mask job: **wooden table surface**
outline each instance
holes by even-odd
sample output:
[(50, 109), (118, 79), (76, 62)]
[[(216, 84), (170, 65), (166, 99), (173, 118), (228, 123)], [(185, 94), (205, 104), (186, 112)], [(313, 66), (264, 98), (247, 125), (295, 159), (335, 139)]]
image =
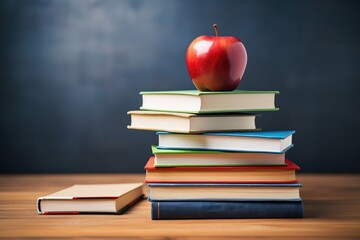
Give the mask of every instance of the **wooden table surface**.
[(314, 239), (318, 238), (327, 239), (360, 239), (360, 175), (327, 175), (303, 174), (298, 176), (299, 180), (303, 185), (301, 195), (304, 199), (305, 219), (258, 219), (218, 220), (169, 220), (151, 221), (150, 216), (150, 205), (145, 199), (137, 204), (122, 215), (38, 215), (36, 211), (36, 198), (75, 184), (136, 182), (144, 180), (144, 174), (74, 174), (70, 175), (60, 174), (54, 175), (0, 175), (0, 238), (14, 237), (43, 238), (117, 238), (133, 239), (146, 237), (152, 239), (228, 239), (232, 238), (291, 239)]

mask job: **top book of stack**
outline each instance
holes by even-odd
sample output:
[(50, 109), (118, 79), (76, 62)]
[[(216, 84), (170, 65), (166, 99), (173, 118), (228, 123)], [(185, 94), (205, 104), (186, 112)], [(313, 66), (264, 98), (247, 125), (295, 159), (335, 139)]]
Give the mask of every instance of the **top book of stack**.
[(172, 112), (177, 112), (201, 114), (212, 113), (237, 112), (275, 111), (279, 110), (275, 106), (275, 95), (280, 93), (277, 91), (251, 91), (239, 90), (224, 92), (203, 92), (195, 90), (185, 90), (183, 91), (167, 91), (145, 92), (141, 92), (143, 103), (140, 109), (145, 110)]

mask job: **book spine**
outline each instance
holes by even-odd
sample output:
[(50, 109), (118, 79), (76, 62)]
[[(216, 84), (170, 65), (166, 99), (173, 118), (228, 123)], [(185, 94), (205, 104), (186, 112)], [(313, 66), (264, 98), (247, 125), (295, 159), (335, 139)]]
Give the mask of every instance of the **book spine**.
[(245, 202), (151, 202), (151, 216), (152, 220), (171, 219), (231, 219), (254, 218), (303, 218), (303, 206), (302, 201), (264, 202), (249, 202), (243, 201)]

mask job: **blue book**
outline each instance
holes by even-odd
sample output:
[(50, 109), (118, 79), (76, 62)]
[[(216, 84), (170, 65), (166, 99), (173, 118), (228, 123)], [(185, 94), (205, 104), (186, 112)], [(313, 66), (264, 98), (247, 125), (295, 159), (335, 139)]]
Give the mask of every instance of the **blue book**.
[(197, 134), (183, 134), (164, 132), (158, 132), (159, 141), (158, 148), (161, 149), (191, 149), (210, 150), (233, 151), (254, 152), (277, 153), (283, 153), (293, 146), (292, 141), (292, 136), (296, 131), (257, 131), (255, 132), (220, 132)]
[(285, 201), (263, 202), (244, 201), (240, 202), (151, 202), (151, 216), (152, 220), (171, 219), (232, 219), (255, 218), (302, 218), (304, 210), (302, 201)]

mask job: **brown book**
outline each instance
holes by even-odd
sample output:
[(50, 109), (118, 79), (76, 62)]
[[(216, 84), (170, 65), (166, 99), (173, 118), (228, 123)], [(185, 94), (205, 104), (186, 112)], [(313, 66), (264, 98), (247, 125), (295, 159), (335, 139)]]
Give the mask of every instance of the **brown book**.
[(123, 184), (107, 184), (85, 185), (75, 185), (70, 187), (43, 197), (38, 198), (37, 205), (38, 214), (66, 214), (89, 213), (121, 213), (138, 200), (142, 198), (143, 194), (143, 183), (125, 183)]

